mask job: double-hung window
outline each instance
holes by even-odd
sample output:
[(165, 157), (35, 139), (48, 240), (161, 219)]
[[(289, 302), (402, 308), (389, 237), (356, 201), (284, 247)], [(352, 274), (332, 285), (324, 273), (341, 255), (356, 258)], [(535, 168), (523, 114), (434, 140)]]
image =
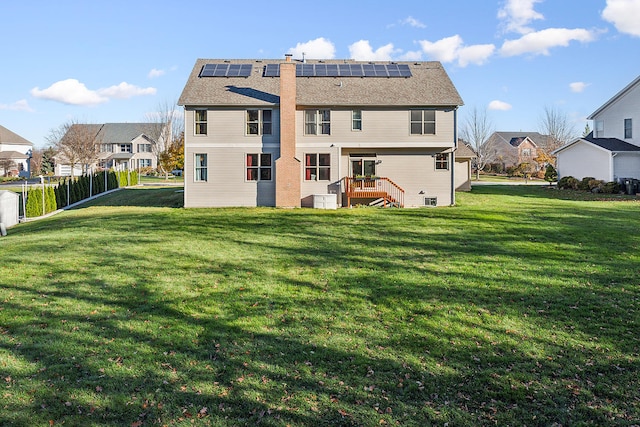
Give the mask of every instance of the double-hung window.
[(120, 152), (123, 153), (131, 153), (132, 151), (132, 145), (130, 144), (120, 144)]
[(138, 162), (138, 164), (140, 168), (147, 167), (151, 167), (151, 159), (139, 159)]
[(447, 153), (437, 153), (435, 157), (435, 169), (438, 170), (448, 170), (449, 168), (449, 154)]
[(320, 180), (325, 181), (330, 180), (330, 154), (313, 153), (305, 155), (305, 180), (312, 181)]
[(246, 181), (272, 181), (272, 157), (271, 153), (252, 153), (246, 155)]
[(355, 131), (362, 131), (362, 111), (360, 110), (353, 110), (352, 113), (352, 130)]
[(194, 162), (195, 166), (194, 181), (199, 182), (207, 182), (207, 154), (201, 153), (195, 155), (195, 160)]
[(626, 119), (624, 119), (624, 138), (627, 139), (631, 139), (632, 137), (632, 119), (630, 118)]
[(326, 109), (320, 110), (305, 110), (305, 135), (330, 135), (330, 110)]
[(272, 134), (272, 110), (263, 110), (254, 109), (246, 111), (246, 135), (268, 135)]
[(594, 124), (595, 129), (594, 130), (594, 137), (599, 138), (604, 137), (604, 121), (602, 120), (596, 120)]
[(195, 130), (195, 135), (207, 135), (207, 110), (195, 110), (194, 122)]
[(151, 152), (151, 144), (138, 144), (137, 146), (138, 152)]
[(432, 135), (436, 133), (436, 110), (419, 110), (411, 110), (410, 115), (410, 131), (411, 135), (425, 135), (430, 134)]

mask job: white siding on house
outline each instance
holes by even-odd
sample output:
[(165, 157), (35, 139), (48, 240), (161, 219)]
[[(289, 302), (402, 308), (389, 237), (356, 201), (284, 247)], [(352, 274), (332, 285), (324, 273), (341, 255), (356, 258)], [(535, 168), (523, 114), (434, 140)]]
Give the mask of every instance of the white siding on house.
[[(604, 124), (604, 135), (598, 135), (599, 137), (616, 138), (635, 145), (640, 146), (640, 84), (638, 84), (623, 95), (617, 99), (596, 115), (592, 117), (594, 122), (602, 120)], [(632, 138), (624, 138), (624, 119), (632, 119)]]
[(572, 176), (580, 180), (585, 177), (593, 177), (600, 180), (609, 181), (613, 179), (613, 173), (611, 169), (611, 157), (610, 152), (606, 150), (589, 143), (583, 142), (577, 142), (571, 146), (557, 153), (557, 167), (559, 179), (566, 176)]
[(615, 175), (614, 180), (621, 178), (631, 178), (640, 179), (640, 153), (617, 153), (615, 157), (613, 158)]

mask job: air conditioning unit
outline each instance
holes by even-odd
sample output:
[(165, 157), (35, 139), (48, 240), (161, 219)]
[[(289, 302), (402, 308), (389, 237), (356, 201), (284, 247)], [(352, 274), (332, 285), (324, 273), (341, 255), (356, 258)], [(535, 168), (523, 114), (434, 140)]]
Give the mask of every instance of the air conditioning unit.
[(436, 207), (437, 205), (437, 197), (424, 197), (424, 206), (432, 207)]

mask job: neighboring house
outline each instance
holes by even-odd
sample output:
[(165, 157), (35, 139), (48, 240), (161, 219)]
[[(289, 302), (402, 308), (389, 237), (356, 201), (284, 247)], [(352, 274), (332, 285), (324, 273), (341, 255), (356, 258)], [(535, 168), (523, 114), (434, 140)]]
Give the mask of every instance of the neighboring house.
[(20, 136), (0, 125), (0, 176), (13, 176), (30, 177), (30, 161), (29, 163), (30, 154), (33, 148), (33, 143)]
[(456, 191), (471, 191), (472, 167), (472, 162), (477, 156), (472, 147), (461, 140), (458, 140), (458, 144), (455, 153), (455, 168), (454, 172), (455, 176), (455, 187)]
[[(97, 155), (95, 165), (90, 165), (101, 169), (132, 170), (138, 170), (142, 168), (150, 168), (155, 169), (157, 165), (157, 157), (155, 153), (156, 142), (146, 134), (155, 133), (154, 129), (159, 125), (155, 123), (108, 123), (104, 124), (74, 124), (73, 126), (83, 127), (83, 133), (93, 135)], [(65, 158), (59, 155), (56, 159), (55, 176), (71, 176), (71, 166)], [(75, 164), (73, 176), (82, 175), (82, 165)]]
[(640, 179), (640, 119), (640, 75), (587, 118), (594, 121), (593, 131), (588, 136), (577, 139), (554, 151), (557, 161), (558, 178), (565, 176), (572, 176), (578, 179), (590, 177), (606, 181), (618, 181), (627, 178)]
[(348, 60), (293, 61), (288, 54), (285, 60), (232, 60), (198, 59), (178, 102), (185, 107), (185, 207), (252, 206), (275, 206), (284, 207), (315, 206), (314, 200), (332, 195), (339, 206), (372, 203), (399, 206), (452, 205), (455, 201), (454, 185), (457, 108), (462, 105), (462, 99), (439, 62), (360, 62)]
[(548, 143), (548, 136), (535, 132), (506, 132), (501, 131), (494, 132), (483, 146), (483, 150), (487, 158), (487, 164), (500, 164), (504, 168), (516, 166), (522, 163), (528, 163), (537, 167), (536, 160), (539, 150), (544, 150)]

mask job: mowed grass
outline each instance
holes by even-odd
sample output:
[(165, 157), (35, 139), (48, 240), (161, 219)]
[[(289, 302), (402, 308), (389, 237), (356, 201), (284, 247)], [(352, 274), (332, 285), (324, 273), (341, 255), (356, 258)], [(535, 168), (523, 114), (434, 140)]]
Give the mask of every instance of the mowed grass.
[(429, 209), (348, 209), (329, 211), (306, 209), (181, 209), (181, 194), (173, 188), (123, 190), (44, 220), (15, 226), (0, 242), (0, 425), (19, 426), (205, 426), (400, 425), (404, 426), (549, 425), (637, 425), (640, 418), (640, 203), (625, 198), (620, 201), (572, 200), (559, 190), (527, 186), (486, 186), (458, 196), (457, 207)]

